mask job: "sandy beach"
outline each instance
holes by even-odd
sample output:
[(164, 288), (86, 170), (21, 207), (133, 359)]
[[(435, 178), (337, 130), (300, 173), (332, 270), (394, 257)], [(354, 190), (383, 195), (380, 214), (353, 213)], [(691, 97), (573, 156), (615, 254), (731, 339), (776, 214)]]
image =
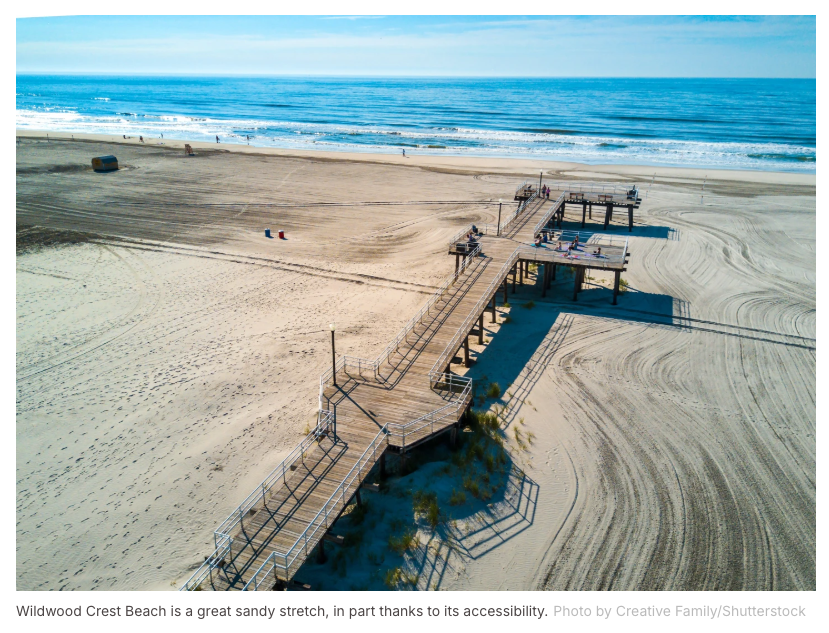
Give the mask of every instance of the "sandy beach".
[[(816, 263), (814, 175), (583, 164), (530, 160), (310, 152), (192, 143), (195, 156), (185, 156), (182, 141), (39, 132), (17, 131), (17, 589), (175, 590), (213, 550), (213, 530), (314, 425), (319, 376), (330, 361), (329, 322), (337, 323), (337, 353), (374, 358), (454, 267), (445, 242), (467, 222), (496, 222), (499, 198), (509, 206), (521, 181), (580, 179), (638, 183), (644, 197), (631, 234), (619, 218), (609, 232), (631, 237), (626, 293), (611, 307), (608, 280), (597, 273), (574, 305), (571, 277), (562, 276), (543, 300), (533, 278), (511, 299), (510, 322), (488, 327), (489, 344), (473, 346), (472, 378), (499, 383), (504, 393), (481, 406), (501, 407), (512, 463), (527, 475), (517, 497), (507, 492), (487, 502), (446, 509), (457, 546), (448, 553), (431, 546), (429, 526), (417, 523), (421, 548), (403, 557), (349, 554), (349, 573), (331, 582), (330, 565), (309, 565), (300, 577), (323, 588), (383, 588), (375, 569), (395, 565), (417, 567), (421, 589), (815, 590), (816, 583)], [(391, 488), (432, 487), (443, 495), (441, 468), (451, 457), (435, 448), (435, 455)], [(91, 157), (116, 154), (122, 169), (101, 175), (90, 170)], [(411, 503), (391, 499), (373, 506), (404, 513)], [(285, 230), (286, 240), (266, 239), (264, 229)]]

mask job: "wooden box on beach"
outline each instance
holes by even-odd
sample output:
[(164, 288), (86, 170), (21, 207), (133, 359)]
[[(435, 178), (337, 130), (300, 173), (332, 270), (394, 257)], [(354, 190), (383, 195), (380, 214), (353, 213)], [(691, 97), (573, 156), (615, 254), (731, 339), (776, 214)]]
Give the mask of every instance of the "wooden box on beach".
[(92, 166), (94, 171), (111, 171), (119, 169), (117, 158), (111, 155), (92, 158)]

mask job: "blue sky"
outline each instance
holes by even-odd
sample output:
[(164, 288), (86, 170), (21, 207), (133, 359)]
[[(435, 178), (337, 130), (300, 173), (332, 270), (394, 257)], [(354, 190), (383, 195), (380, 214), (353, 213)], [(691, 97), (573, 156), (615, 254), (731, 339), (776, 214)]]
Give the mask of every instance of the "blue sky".
[(814, 78), (816, 74), (816, 22), (814, 16), (721, 18), (707, 17), (543, 17), (405, 16), (333, 17), (84, 16), (18, 19), (16, 23), (16, 72), (86, 73), (340, 75), (699, 77), (781, 77)]

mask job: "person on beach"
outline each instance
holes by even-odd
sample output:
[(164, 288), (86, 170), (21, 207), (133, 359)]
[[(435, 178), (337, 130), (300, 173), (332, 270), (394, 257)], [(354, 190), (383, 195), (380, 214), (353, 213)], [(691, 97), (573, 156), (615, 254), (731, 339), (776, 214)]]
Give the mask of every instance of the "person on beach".
[(216, 143), (219, 144), (219, 137), (220, 136), (216, 135)]
[(163, 133), (161, 133), (161, 139), (165, 138), (163, 137)]
[(477, 235), (479, 232), (476, 226), (476, 225), (473, 224), (471, 228), (472, 232), (472, 233)]
[(550, 200), (549, 199), (550, 195), (550, 189), (551, 188), (547, 187), (546, 194), (546, 199)]
[(143, 136), (140, 135), (139, 137), (139, 141), (142, 143), (144, 143)]
[(406, 154), (405, 149), (402, 149), (402, 153), (403, 157), (406, 157)]
[(544, 244), (548, 243), (548, 235), (545, 231), (543, 234), (542, 232), (542, 241)]

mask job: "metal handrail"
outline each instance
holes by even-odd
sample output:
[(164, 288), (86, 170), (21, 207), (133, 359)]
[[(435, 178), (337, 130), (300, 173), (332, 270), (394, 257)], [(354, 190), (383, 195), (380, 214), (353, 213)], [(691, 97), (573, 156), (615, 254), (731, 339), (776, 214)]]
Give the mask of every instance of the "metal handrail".
[(298, 460), (304, 460), (305, 454), (319, 438), (328, 433), (329, 427), (333, 427), (334, 413), (329, 411), (321, 411), (318, 417), (318, 423), (315, 429), (304, 438), (288, 455), (248, 496), (219, 526), (214, 532), (214, 543), (218, 549), (220, 540), (231, 538), (231, 531), (242, 522), (244, 516), (261, 498), (264, 503), (268, 491), (281, 479), (284, 484), (288, 473), (292, 471), (293, 464)]
[(499, 227), (499, 234), (502, 234), (513, 220), (527, 208), (530, 203), (538, 197), (540, 192), (539, 190), (535, 190), (531, 196), (521, 204), (519, 206), (516, 211), (503, 222)]
[(481, 244), (476, 244), (460, 265), (457, 271), (451, 274), (438, 288), (422, 307), (401, 329), (395, 338), (380, 353), (375, 360), (371, 360), (348, 356), (340, 356), (336, 361), (333, 367), (326, 370), (320, 377), (319, 394), (319, 409), (324, 409), (324, 392), (336, 371), (346, 370), (348, 366), (355, 367), (361, 375), (364, 369), (371, 369), (377, 379), (379, 369), (398, 348), (418, 323), (427, 315), (448, 289), (463, 274), (480, 252)]
[[(531, 197), (526, 200), (519, 205), (516, 211), (511, 214), (508, 218), (499, 225), (495, 224), (491, 225), (490, 224), (478, 225), (474, 223), (468, 224), (454, 235), (448, 242), (450, 247), (460, 242), (464, 236), (468, 234), (473, 226), (477, 228), (479, 234), (484, 234), (489, 235), (492, 230), (495, 235), (500, 235), (515, 218), (526, 209), (529, 203), (539, 196), (539, 191), (535, 190)], [(522, 186), (517, 191), (521, 190)]]
[(204, 562), (191, 576), (178, 591), (192, 591), (199, 587), (210, 574), (227, 555), (230, 551), (233, 541), (232, 537), (227, 537), (223, 539), (221, 544), (217, 546), (213, 554), (206, 558)]
[[(387, 423), (378, 433), (358, 459), (354, 465), (317, 514), (309, 523), (305, 530), (297, 538), (287, 552), (283, 553), (275, 551), (270, 554), (246, 584), (243, 590), (257, 590), (264, 580), (258, 581), (260, 575), (276, 569), (278, 565), (277, 559), (282, 559), (284, 564), (280, 565), (286, 572), (299, 554), (299, 551), (294, 552), (299, 546), (308, 556), (308, 543), (322, 526), (329, 527), (328, 519), (332, 509), (339, 504), (346, 505), (350, 497), (346, 498), (345, 493), (348, 488), (356, 479), (362, 475), (363, 466), (368, 462), (367, 455), (371, 450), (372, 456), (372, 466), (377, 460), (377, 448), (384, 442), (388, 445)], [(313, 531), (308, 535), (313, 526)], [(270, 568), (266, 568), (270, 562)]]
[[(451, 415), (464, 405), (472, 389), (472, 379), (444, 374), (444, 382), (451, 387), (463, 385), (463, 389), (455, 401), (406, 424), (387, 423), (380, 430), (317, 514), (286, 552), (273, 551), (266, 559), (243, 588), (244, 591), (257, 590), (263, 583), (268, 573), (281, 567), (287, 573), (301, 551), (308, 555), (309, 540), (313, 544), (313, 539), (319, 529), (330, 527), (329, 518), (335, 508), (344, 507), (350, 498), (346, 493), (354, 481), (362, 476), (364, 467), (371, 462), (371, 467), (377, 460), (377, 450), (383, 443), (388, 447), (390, 437), (402, 437), (405, 448), (405, 437), (421, 430), (428, 425), (434, 433), (434, 424)], [(371, 452), (371, 460), (367, 459)]]
[(547, 183), (552, 190), (561, 191), (568, 193), (572, 192), (577, 193), (600, 193), (623, 194), (627, 195), (629, 191), (634, 190), (638, 193), (638, 189), (637, 185), (629, 183), (586, 182), (578, 181), (559, 182)]
[(562, 193), (544, 215), (540, 221), (536, 225), (533, 231), (533, 236), (537, 236), (550, 220), (558, 209), (566, 194)]
[(510, 268), (514, 265), (519, 255), (520, 248), (516, 248), (495, 276), (480, 298), (448, 344), (433, 366), (430, 372), (430, 381), (433, 374), (442, 374), (448, 359), (453, 357), (459, 346), (461, 338), (468, 332), (467, 328), (471, 326), (471, 322), (478, 318), (479, 312), (485, 304), (489, 302), (492, 294), (500, 284), (502, 275), (506, 277)]

